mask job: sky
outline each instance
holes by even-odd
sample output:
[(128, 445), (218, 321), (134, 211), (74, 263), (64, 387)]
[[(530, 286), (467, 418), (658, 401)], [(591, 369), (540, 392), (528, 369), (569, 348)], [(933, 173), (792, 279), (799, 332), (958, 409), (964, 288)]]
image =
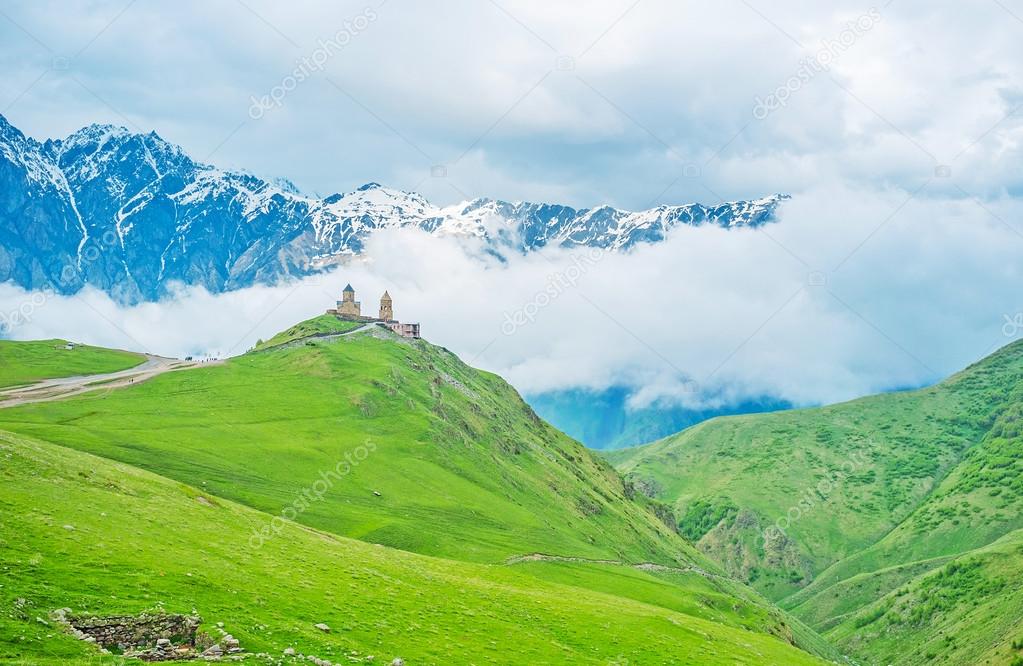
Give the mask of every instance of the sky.
[[(79, 338), (170, 353), (200, 350), (230, 354), (327, 306), (345, 280), (372, 295), (389, 287), (401, 317), (421, 319), (428, 337), (529, 391), (629, 384), (636, 405), (662, 400), (697, 403), (767, 394), (809, 405), (936, 381), (1023, 333), (1020, 206), (1023, 7), (995, 0), (961, 4), (900, 0), (883, 3), (641, 0), (578, 2), (491, 1), (284, 3), (226, 0), (165, 5), (143, 2), (72, 2), (58, 12), (35, 2), (0, 2), (0, 113), (34, 138), (60, 137), (94, 121), (156, 132), (202, 161), (291, 180), (303, 191), (324, 196), (371, 181), (422, 193), (438, 205), (480, 196), (590, 206), (606, 203), (638, 211), (659, 204), (747, 199), (777, 192), (793, 195), (775, 224), (760, 232), (682, 229), (660, 244), (621, 255), (584, 256), (557, 250), (500, 264), (483, 259), (457, 242), (404, 232), (374, 238), (367, 262), (283, 288), (259, 288), (217, 297), (186, 289), (167, 302), (124, 310), (95, 293), (43, 305), (18, 337), (57, 335), (73, 321)], [(12, 308), (32, 297), (0, 284), (0, 306)], [(531, 310), (525, 326), (505, 323)]]
[(270, 177), (286, 177), (311, 194), (349, 191), (368, 181), (421, 192), (440, 205), (478, 196), (643, 209), (652, 204), (751, 198), (774, 192), (798, 193), (825, 183), (843, 181), (916, 190), (944, 165), (952, 175), (933, 184), (931, 195), (990, 197), (1019, 190), (1018, 144), (1023, 7), (1014, 15), (1010, 3), (982, 0), (968, 5), (901, 0), (886, 3), (623, 0), (587, 2), (480, 0), (333, 2), (230, 0), (175, 3), (174, 9), (149, 1), (69, 2), (56, 12), (44, 2), (0, 2), (1, 113), (35, 138), (61, 137), (88, 123), (111, 123), (162, 135), (200, 159)]

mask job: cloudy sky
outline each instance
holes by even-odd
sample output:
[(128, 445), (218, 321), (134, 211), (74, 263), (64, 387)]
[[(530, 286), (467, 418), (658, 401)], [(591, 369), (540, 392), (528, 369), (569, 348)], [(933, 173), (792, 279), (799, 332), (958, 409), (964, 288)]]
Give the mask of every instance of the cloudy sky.
[[(478, 196), (641, 209), (660, 203), (745, 199), (781, 191), (794, 197), (766, 232), (681, 231), (661, 245), (592, 260), (584, 274), (509, 336), (501, 325), (581, 259), (558, 251), (497, 266), (469, 256), (456, 243), (405, 234), (377, 238), (373, 263), (282, 290), (261, 289), (217, 298), (189, 291), (173, 302), (122, 311), (95, 294), (42, 312), (19, 336), (58, 334), (68, 321), (79, 321), (83, 337), (171, 353), (199, 346), (228, 353), (320, 309), (339, 279), (359, 280), (371, 294), (390, 284), (406, 316), (421, 318), (430, 338), (531, 391), (624, 383), (636, 388), (636, 400), (691, 400), (693, 385), (716, 395), (778, 395), (806, 405), (937, 380), (1023, 333), (1020, 203), (1023, 78), (1023, 4), (999, 0), (963, 4), (900, 0), (879, 3), (728, 0), (718, 3), (636, 0), (588, 2), (491, 1), (278, 3), (235, 0), (176, 3), (174, 9), (148, 1), (71, 3), (58, 13), (38, 3), (0, 1), (0, 113), (32, 137), (59, 137), (93, 121), (155, 131), (203, 161), (291, 180), (304, 191), (324, 195), (371, 181), (422, 193), (439, 205)], [(0, 287), (0, 302), (25, 300), (14, 288)], [(173, 323), (191, 321), (187, 338)]]

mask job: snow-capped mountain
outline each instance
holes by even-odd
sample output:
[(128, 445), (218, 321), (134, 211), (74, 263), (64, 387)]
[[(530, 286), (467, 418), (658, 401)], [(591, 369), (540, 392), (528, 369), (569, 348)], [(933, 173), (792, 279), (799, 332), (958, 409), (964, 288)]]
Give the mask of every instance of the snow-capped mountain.
[(478, 199), (447, 207), (436, 207), (420, 195), (369, 183), (352, 192), (319, 199), (305, 196), (287, 180), (268, 181), (246, 173), (226, 171), (196, 161), (155, 133), (136, 134), (122, 127), (91, 125), (63, 139), (40, 143), (24, 135), (0, 115), (0, 282), (11, 281), (25, 288), (74, 293), (87, 284), (105, 290), (122, 303), (159, 299), (173, 282), (200, 286), (218, 292), (310, 274), (345, 257), (362, 253), (367, 239), (380, 228), (410, 228), (476, 240), (484, 250), (499, 253), (534, 251), (547, 245), (588, 246), (623, 252), (638, 243), (661, 241), (671, 229), (682, 225), (759, 226), (771, 220), (784, 195), (708, 207), (698, 204), (662, 206), (638, 213), (605, 206), (585, 210), (556, 205)]

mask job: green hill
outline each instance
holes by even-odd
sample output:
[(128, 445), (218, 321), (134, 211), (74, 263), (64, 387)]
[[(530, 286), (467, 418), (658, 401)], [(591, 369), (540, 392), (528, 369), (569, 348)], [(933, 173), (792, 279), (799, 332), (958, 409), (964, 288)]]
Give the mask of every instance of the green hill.
[[(818, 663), (792, 645), (829, 657), (837, 654), (812, 631), (734, 580), (677, 534), (663, 505), (635, 493), (608, 464), (539, 419), (501, 378), (472, 369), (442, 348), (376, 328), (337, 338), (282, 336), (290, 342), (217, 364), (162, 375), (127, 388), (0, 410), (0, 434), (8, 440), (0, 498), (3, 544), (15, 560), (2, 564), (19, 576), (0, 590), (9, 604), (21, 597), (38, 610), (8, 615), (8, 655), (22, 654), (34, 634), (36, 654), (79, 647), (31, 622), (38, 613), (65, 606), (102, 612), (134, 612), (157, 603), (222, 621), (254, 648), (281, 650), (290, 642), (380, 654), (420, 655), (417, 663), (675, 663)], [(310, 625), (323, 621), (346, 628), (334, 641), (319, 635)], [(440, 659), (451, 640), (459, 643), (449, 662)], [(295, 330), (325, 332), (314, 322)]]
[(296, 521), (334, 533), (420, 553), (493, 563), (532, 552), (634, 562), (710, 564), (641, 502), (631, 500), (618, 474), (609, 465), (537, 418), (512, 388), (496, 376), (471, 369), (446, 350), (379, 330), (326, 341), (310, 338), (303, 344), (247, 354), (223, 364), (163, 375), (129, 389), (0, 410), (0, 427), (131, 464), (275, 515), (299, 510)]
[(345, 320), (326, 314), (300, 323), (274, 336), (270, 340), (258, 342), (254, 349), (263, 350), (306, 338), (349, 333), (363, 326), (360, 322)]
[[(1019, 423), (1023, 410), (1023, 344), (1013, 344), (934, 388), (877, 396), (830, 407), (715, 420), (646, 446), (607, 455), (635, 486), (674, 506), (681, 528), (704, 553), (818, 629), (842, 649), (873, 663), (954, 663), (971, 664), (995, 654), (995, 646), (1023, 642), (1023, 616), (1006, 572), (1023, 573), (1023, 551), (1014, 548), (1014, 531), (1023, 527), (1023, 438)], [(926, 612), (909, 608), (912, 597), (944, 599)], [(983, 614), (1011, 610), (1000, 622), (979, 621)], [(963, 606), (972, 610), (974, 621), (960, 622)], [(1001, 538), (999, 549), (987, 550)]]
[[(213, 633), (219, 621), (250, 653), (265, 652), (279, 658), (287, 647), (337, 663), (388, 663), (399, 655), (409, 664), (560, 664), (565, 663), (814, 664), (820, 661), (774, 637), (643, 602), (543, 580), (516, 569), (440, 560), (342, 538), (287, 522), (278, 536), (257, 550), (246, 546), (249, 535), (269, 521), (268, 515), (137, 468), (22, 437), (0, 435), (0, 568), (0, 662), (33, 665), (119, 663), (113, 656), (99, 661), (95, 647), (64, 634), (47, 619), (50, 610), (65, 607), (101, 615), (133, 613), (156, 608), (202, 615), (205, 631)], [(330, 634), (315, 629), (316, 623), (327, 623)]]
[(145, 358), (139, 354), (75, 344), (74, 349), (66, 349), (67, 340), (51, 340), (28, 342), (16, 342), (0, 340), (0, 388), (29, 384), (41, 380), (62, 377), (108, 373), (131, 368), (144, 362)]

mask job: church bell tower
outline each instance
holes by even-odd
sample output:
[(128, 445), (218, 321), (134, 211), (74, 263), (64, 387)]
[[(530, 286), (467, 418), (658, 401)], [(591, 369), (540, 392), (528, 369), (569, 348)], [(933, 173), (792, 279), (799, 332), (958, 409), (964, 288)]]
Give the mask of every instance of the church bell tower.
[(387, 291), (385, 291), (380, 301), (379, 319), (386, 321), (394, 321), (393, 310), (393, 305), (392, 300)]

